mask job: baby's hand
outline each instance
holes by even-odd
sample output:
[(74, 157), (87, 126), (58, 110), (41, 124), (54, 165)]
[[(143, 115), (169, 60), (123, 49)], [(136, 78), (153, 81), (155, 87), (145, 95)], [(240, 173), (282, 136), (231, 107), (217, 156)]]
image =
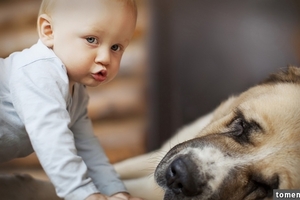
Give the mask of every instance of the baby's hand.
[(135, 197), (131, 197), (128, 193), (118, 193), (112, 196), (108, 197), (99, 193), (95, 194), (93, 194), (87, 197), (85, 200), (143, 200), (143, 199)]
[(85, 200), (106, 200), (110, 199), (106, 196), (99, 193), (95, 193), (97, 194), (93, 194), (87, 197)]
[(132, 197), (127, 193), (118, 193), (108, 198), (110, 200), (143, 200), (143, 199), (136, 197)]

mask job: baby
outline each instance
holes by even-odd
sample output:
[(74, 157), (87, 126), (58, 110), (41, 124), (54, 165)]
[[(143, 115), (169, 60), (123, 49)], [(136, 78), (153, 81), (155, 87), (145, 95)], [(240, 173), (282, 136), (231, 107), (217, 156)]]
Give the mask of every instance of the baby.
[(58, 196), (68, 200), (84, 200), (103, 199), (116, 200), (129, 199), (134, 200), (141, 199), (131, 197), (111, 165), (93, 133), (91, 122), (87, 115), (88, 95), (86, 91), (86, 86), (97, 86), (108, 82), (115, 77), (119, 69), (121, 58), (133, 35), (136, 23), (137, 9), (134, 0), (43, 0), (38, 18), (38, 27), (39, 39), (37, 43), (28, 49), (11, 54), (8, 58), (0, 59), (0, 163), (16, 158), (26, 156), (35, 151), (43, 168), (54, 185)]

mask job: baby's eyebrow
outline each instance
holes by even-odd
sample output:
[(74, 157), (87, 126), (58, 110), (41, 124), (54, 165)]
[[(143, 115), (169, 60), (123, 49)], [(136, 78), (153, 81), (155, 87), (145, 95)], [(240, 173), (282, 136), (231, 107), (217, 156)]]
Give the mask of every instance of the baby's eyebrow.
[(88, 23), (81, 27), (80, 30), (85, 33), (103, 34), (106, 31), (103, 29), (97, 24), (91, 22), (89, 23)]
[(103, 34), (105, 31), (100, 28), (101, 27), (93, 26), (89, 26), (87, 29), (88, 31), (99, 34)]
[(128, 39), (127, 39), (121, 43), (123, 46), (127, 47), (129, 44), (130, 43)]

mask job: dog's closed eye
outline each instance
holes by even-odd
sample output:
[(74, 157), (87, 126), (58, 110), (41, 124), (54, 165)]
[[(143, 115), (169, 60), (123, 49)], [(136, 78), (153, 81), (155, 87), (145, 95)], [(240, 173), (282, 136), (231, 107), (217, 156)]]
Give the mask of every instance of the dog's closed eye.
[(237, 117), (227, 126), (230, 128), (230, 131), (226, 133), (227, 135), (231, 137), (237, 142), (241, 144), (252, 144), (250, 136), (251, 136), (251, 133), (253, 133), (262, 128), (260, 126), (257, 122), (253, 121), (255, 120), (247, 121), (242, 113), (243, 112), (238, 111), (237, 113)]
[(236, 141), (239, 143), (243, 143), (243, 144), (247, 143), (247, 144), (251, 143), (250, 138), (251, 129), (251, 125), (246, 121), (242, 118), (238, 118), (231, 124), (230, 129), (231, 131), (227, 134), (231, 137)]
[(244, 136), (248, 134), (251, 128), (250, 124), (243, 119), (241, 118), (236, 119), (233, 123), (232, 127), (233, 132), (231, 133), (233, 136), (240, 137)]

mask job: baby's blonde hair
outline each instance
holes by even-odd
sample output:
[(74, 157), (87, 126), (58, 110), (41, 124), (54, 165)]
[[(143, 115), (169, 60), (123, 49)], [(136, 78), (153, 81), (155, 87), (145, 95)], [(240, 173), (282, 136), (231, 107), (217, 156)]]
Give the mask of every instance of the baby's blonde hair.
[[(62, 1), (60, 0), (42, 0), (42, 1), (39, 11), (39, 15), (44, 14), (51, 15), (51, 11), (54, 9), (55, 5), (58, 1)], [(133, 14), (134, 12), (135, 17), (137, 17), (137, 10), (136, 1), (134, 0), (115, 0), (117, 1), (121, 1), (127, 3), (127, 5), (129, 5), (133, 10)]]
[(44, 14), (50, 14), (52, 9), (54, 8), (54, 3), (55, 5), (56, 0), (42, 0), (42, 2), (40, 6), (39, 13), (39, 15)]

